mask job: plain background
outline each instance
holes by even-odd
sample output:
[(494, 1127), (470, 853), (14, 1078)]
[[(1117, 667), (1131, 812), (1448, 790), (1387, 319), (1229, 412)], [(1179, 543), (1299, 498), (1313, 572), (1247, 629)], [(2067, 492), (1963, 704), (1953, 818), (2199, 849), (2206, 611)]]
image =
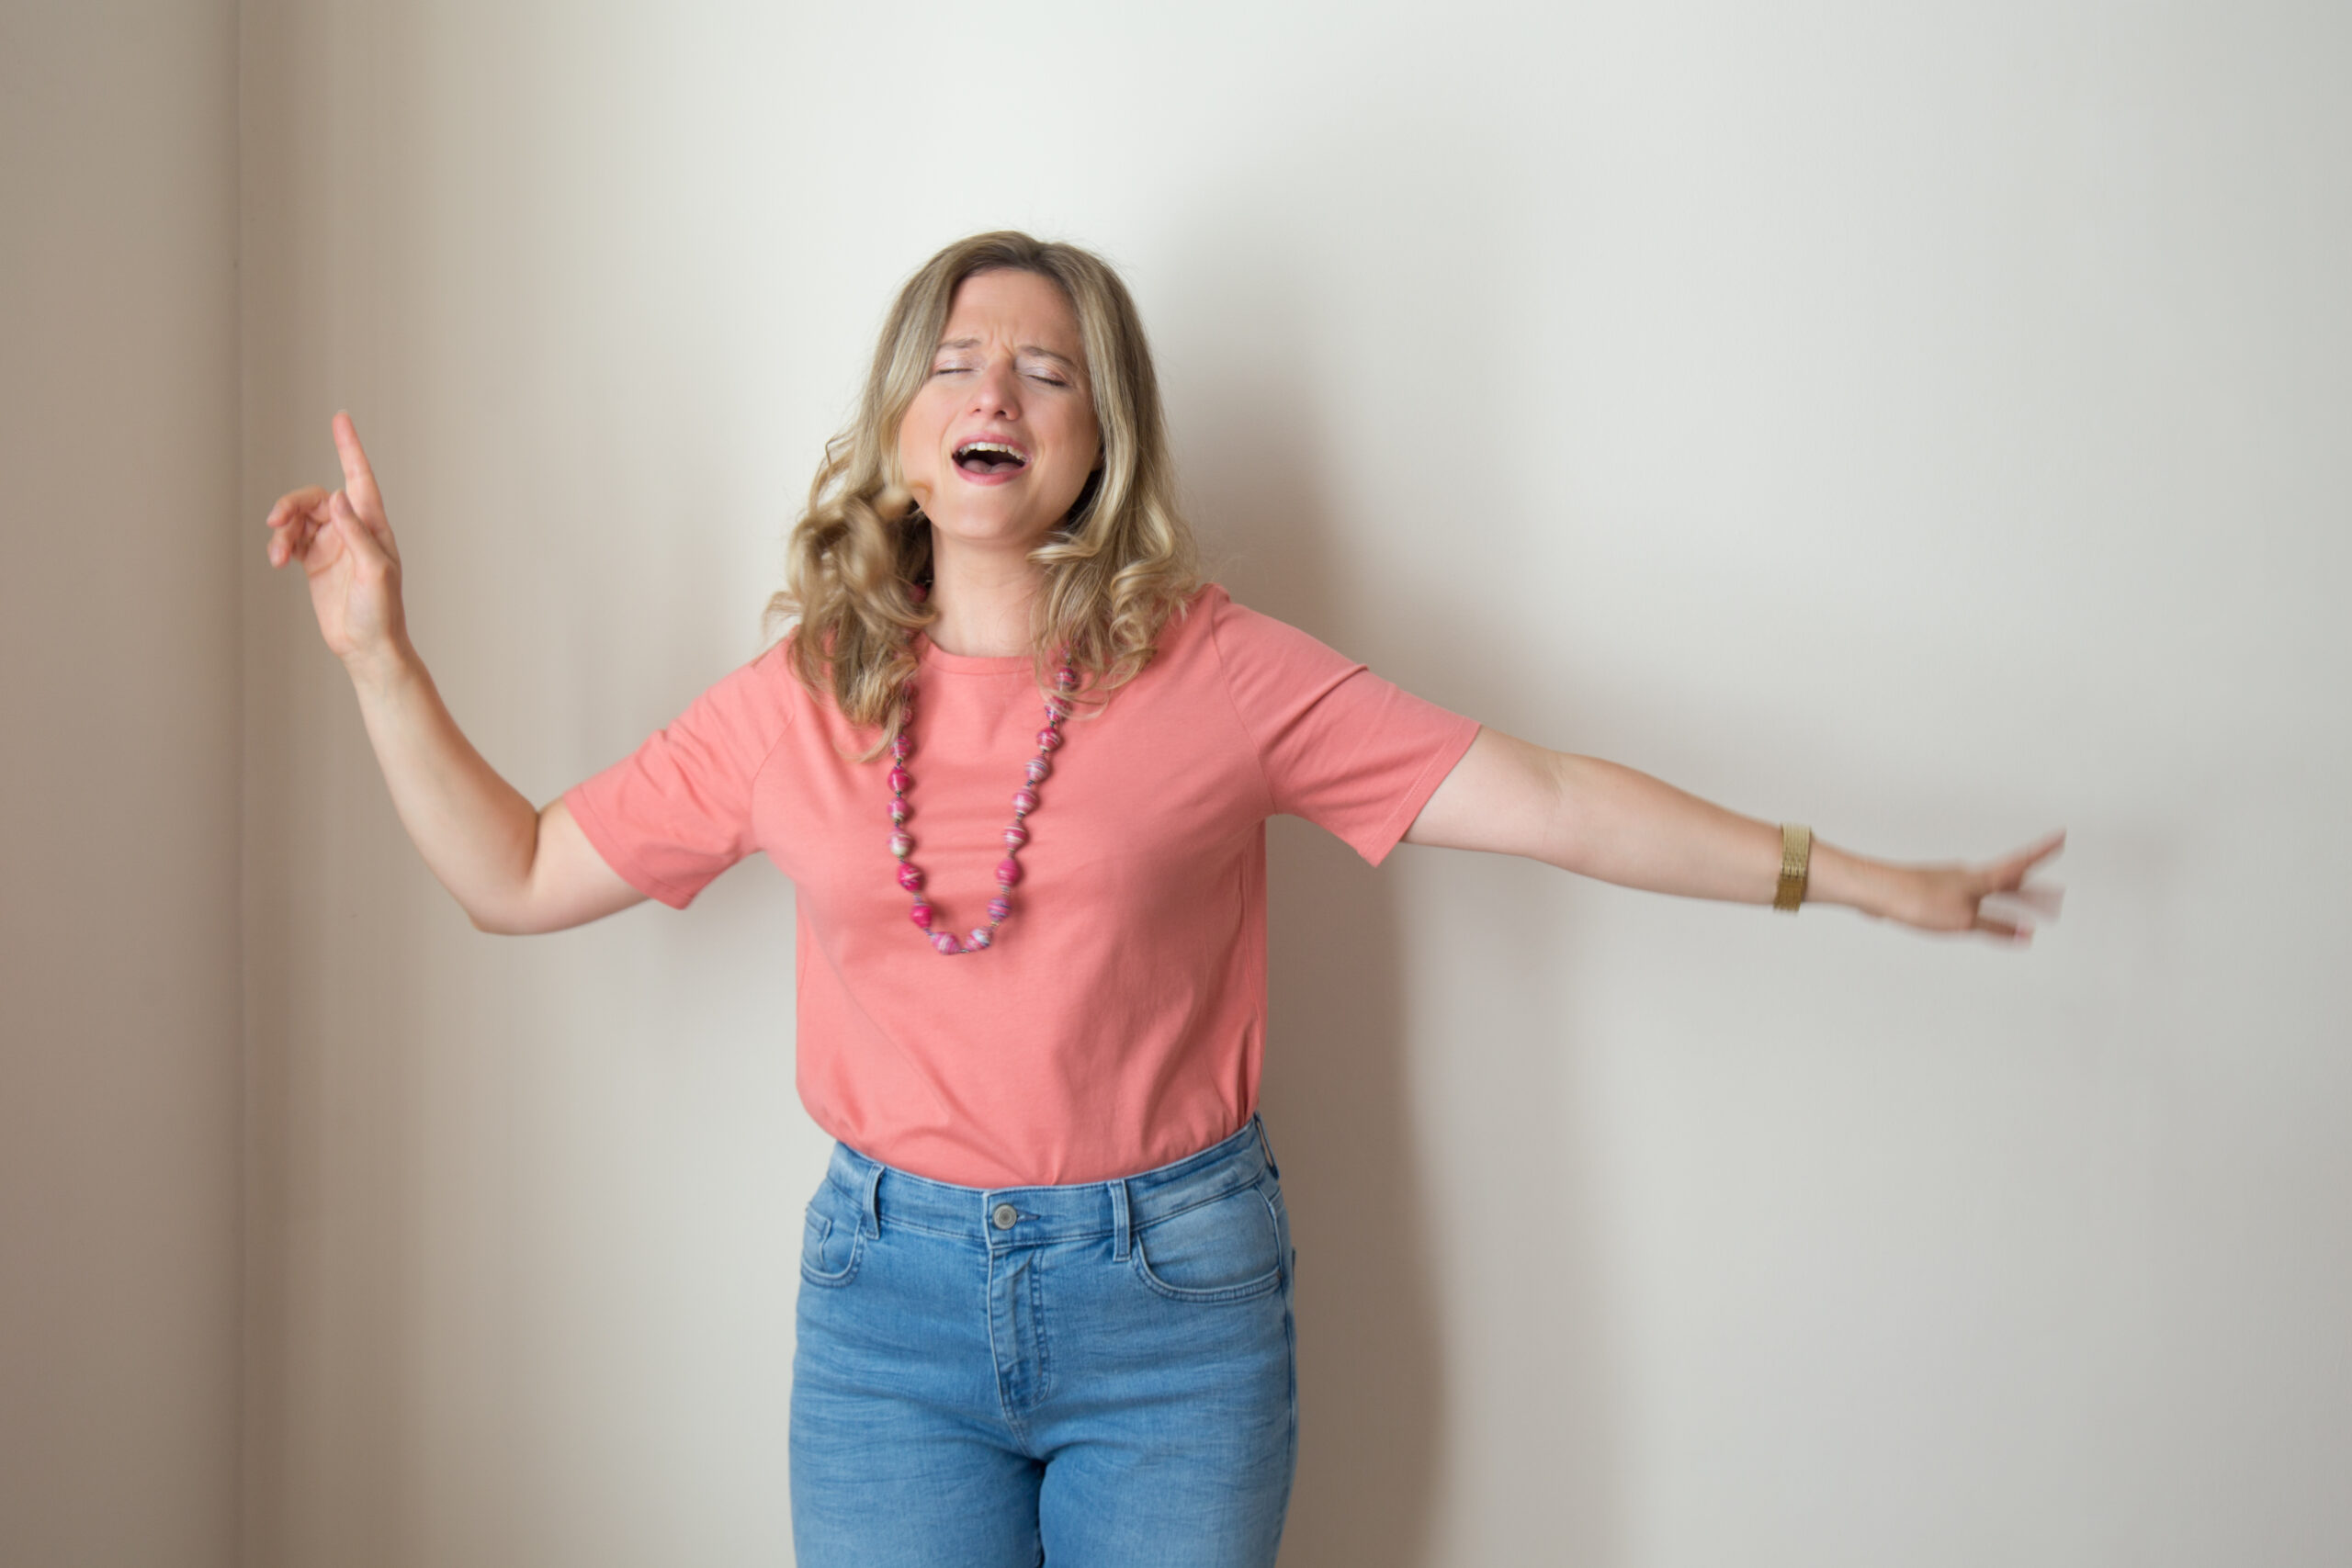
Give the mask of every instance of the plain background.
[(1295, 1213), (1304, 1432), (1286, 1564), (2322, 1564), (2352, 1557), (2352, 1156), (2346, 1023), (2352, 416), (2352, 21), (2331, 6), (2120, 4), (1001, 6), (9, 1), (0, 36), (0, 502), (6, 512), (6, 1053), (0, 1053), (0, 1558), (13, 1563), (572, 1565), (788, 1562), (785, 1429), (799, 1213), (828, 1145), (793, 1100), (790, 887), (757, 862), (678, 916), (652, 906), (551, 939), (478, 935), (407, 846), (300, 583), (262, 563), (267, 502), (334, 473), (327, 419), (354, 411), (401, 537), (414, 637), (468, 733), (535, 800), (615, 760), (756, 649), (785, 536), (904, 274), (959, 233), (1009, 224), (1097, 246), (1125, 269), (1157, 343), (1192, 513), (1232, 591), (1459, 712), (1894, 859), (1989, 855), (2064, 824), (2068, 912), (2028, 953), (1912, 935), (1824, 908), (1789, 919), (1584, 885), (1535, 864), (1407, 849), (1376, 874), (1305, 824), (1277, 821), (1267, 1113)]

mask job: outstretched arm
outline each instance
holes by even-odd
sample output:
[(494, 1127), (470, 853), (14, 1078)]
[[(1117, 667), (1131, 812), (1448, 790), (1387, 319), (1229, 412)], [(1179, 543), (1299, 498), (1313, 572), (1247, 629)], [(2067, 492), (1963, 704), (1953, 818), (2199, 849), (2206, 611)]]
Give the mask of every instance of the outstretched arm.
[[(1490, 729), (1483, 729), (1405, 835), (1412, 843), (1519, 854), (1620, 886), (1688, 897), (1770, 904), (1779, 881), (1782, 840), (1778, 826), (1733, 813), (1634, 770), (1598, 759), (1551, 751)], [(1983, 864), (1901, 865), (1867, 859), (1814, 840), (1806, 902), (1846, 904), (1866, 914), (1938, 931), (1975, 931), (2018, 942), (2030, 941), (2031, 924), (1982, 909), (1983, 899), (1997, 893), (2051, 917), (2058, 910), (2059, 891), (2026, 881), (2030, 870), (2063, 846), (2062, 831), (1998, 861)]]
[(485, 761), (458, 729), (405, 633), (398, 549), (371, 470), (348, 414), (337, 414), (333, 427), (346, 488), (331, 493), (316, 486), (288, 493), (277, 502), (267, 518), (269, 562), (275, 569), (300, 562), (307, 578), (322, 637), (349, 674), (396, 810), (432, 871), (481, 931), (507, 933), (548, 931), (575, 926), (630, 906), (645, 897), (610, 870), (560, 800), (537, 809)]

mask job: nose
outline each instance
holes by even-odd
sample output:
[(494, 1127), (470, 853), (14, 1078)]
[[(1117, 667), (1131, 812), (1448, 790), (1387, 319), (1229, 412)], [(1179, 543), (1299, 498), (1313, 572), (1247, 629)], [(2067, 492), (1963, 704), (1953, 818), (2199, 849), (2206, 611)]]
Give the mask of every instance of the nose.
[(971, 412), (985, 417), (1018, 418), (1020, 413), (1019, 383), (1013, 362), (1009, 355), (989, 359), (977, 378), (972, 396)]

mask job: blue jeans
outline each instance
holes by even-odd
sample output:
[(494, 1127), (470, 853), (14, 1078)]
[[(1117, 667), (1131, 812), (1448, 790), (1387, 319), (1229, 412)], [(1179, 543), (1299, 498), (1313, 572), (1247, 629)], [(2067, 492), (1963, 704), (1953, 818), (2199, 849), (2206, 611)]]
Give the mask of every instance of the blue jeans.
[(1269, 1568), (1274, 1560), (1295, 1463), (1296, 1393), (1291, 1298), (1295, 1259), (1277, 1169), (1257, 1118), (1237, 1134), (1195, 1156), (1117, 1181), (987, 1190), (944, 1184), (898, 1171), (839, 1144), (806, 1218), (791, 1402), (789, 1483), (798, 1568)]

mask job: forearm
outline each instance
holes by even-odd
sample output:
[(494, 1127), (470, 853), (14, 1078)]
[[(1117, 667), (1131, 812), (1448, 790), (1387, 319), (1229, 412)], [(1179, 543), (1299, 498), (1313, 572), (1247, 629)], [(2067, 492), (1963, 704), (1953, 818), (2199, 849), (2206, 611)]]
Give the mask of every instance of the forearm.
[[(1780, 826), (1732, 812), (1628, 767), (1590, 757), (1553, 753), (1556, 804), (1541, 858), (1567, 870), (1621, 886), (1680, 896), (1770, 905), (1778, 886), (1781, 855)], [(1897, 883), (1887, 865), (1838, 850), (1816, 838), (1812, 849), (1806, 902), (1845, 904), (1876, 916), (1892, 913)]]
[(513, 930), (529, 897), (539, 831), (540, 812), (481, 758), (456, 724), (423, 663), (404, 642), (370, 664), (350, 670), (366, 726), (398, 815), (429, 867), (481, 930)]
[[(1778, 826), (1731, 812), (1632, 769), (1590, 757), (1557, 753), (1486, 728), (1427, 801), (1405, 836), (1412, 843), (1521, 855), (1619, 886), (1695, 897), (1770, 905), (1778, 887), (1782, 842)], [(1936, 931), (1972, 931), (2022, 942), (2032, 929), (2020, 916), (1984, 908), (1984, 900), (1998, 894), (2054, 916), (2058, 891), (2027, 883), (2030, 871), (2063, 846), (2063, 831), (1990, 864), (1897, 865), (1854, 854), (1814, 840), (1805, 901), (1849, 905), (1867, 914)]]

